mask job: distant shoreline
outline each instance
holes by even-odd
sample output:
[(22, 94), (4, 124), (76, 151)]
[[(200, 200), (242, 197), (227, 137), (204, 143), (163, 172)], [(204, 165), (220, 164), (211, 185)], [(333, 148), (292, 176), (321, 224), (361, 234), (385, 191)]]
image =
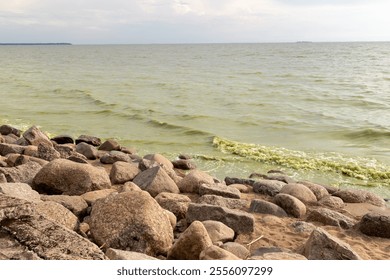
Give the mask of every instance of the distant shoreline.
[(13, 46), (20, 45), (73, 45), (70, 43), (0, 43), (0, 45), (9, 45)]

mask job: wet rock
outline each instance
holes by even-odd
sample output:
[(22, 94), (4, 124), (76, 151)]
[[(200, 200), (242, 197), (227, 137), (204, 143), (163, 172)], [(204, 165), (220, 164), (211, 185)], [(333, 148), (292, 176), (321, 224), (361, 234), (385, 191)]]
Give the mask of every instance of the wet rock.
[(383, 198), (380, 197), (370, 192), (364, 190), (352, 189), (344, 189), (346, 190), (341, 190), (333, 194), (335, 196), (341, 198), (344, 202), (349, 203), (367, 203), (382, 207), (386, 205), (386, 203)]
[(316, 196), (317, 200), (320, 200), (325, 197), (329, 196), (329, 193), (325, 187), (321, 186), (321, 185), (306, 181), (302, 181), (297, 183), (302, 184), (309, 188), (313, 193)]
[(40, 164), (36, 162), (32, 161), (28, 161), (27, 163), (14, 167), (6, 168), (0, 167), (0, 173), (4, 174), (7, 180), (7, 182), (14, 183), (25, 183), (31, 185), (33, 179), (36, 175), (41, 169), (42, 168)]
[(233, 198), (240, 199), (241, 195), (241, 194), (236, 188), (224, 185), (225, 184), (201, 184), (199, 187), (199, 195), (203, 196), (204, 195), (216, 195), (229, 198)]
[(158, 194), (162, 192), (179, 193), (179, 189), (175, 182), (171, 179), (161, 166), (157, 166), (146, 170), (140, 173), (134, 178), (133, 182), (137, 185), (142, 189), (147, 191), (154, 197), (158, 195)]
[(328, 225), (337, 226), (346, 229), (353, 227), (356, 223), (356, 221), (355, 220), (335, 211), (325, 208), (319, 208), (311, 211), (307, 218), (308, 221), (313, 221), (323, 223), (324, 225)]
[(235, 255), (239, 258), (244, 260), (248, 258), (250, 255), (250, 251), (244, 246), (236, 242), (227, 242), (222, 245), (221, 244), (221, 248), (226, 250)]
[(253, 186), (253, 191), (256, 193), (272, 196), (273, 196), (277, 195), (286, 184), (286, 183), (276, 180), (268, 180), (262, 179), (264, 180), (259, 180), (254, 183)]
[(81, 197), (79, 196), (57, 195), (41, 195), (40, 198), (43, 201), (52, 201), (58, 203), (62, 205), (68, 209), (75, 215), (80, 218), (84, 216), (86, 214), (88, 206), (87, 202)]
[(191, 199), (185, 195), (172, 193), (163, 192), (158, 194), (155, 198), (155, 199), (159, 204), (161, 207), (171, 212), (176, 216), (178, 220), (185, 218), (189, 204), (191, 203)]
[(216, 206), (205, 204), (199, 204), (191, 203), (188, 208), (187, 213), (186, 219), (188, 223), (198, 220), (198, 221), (213, 220), (219, 221), (223, 223), (234, 230), (237, 234), (244, 233), (250, 233), (254, 231), (254, 217), (250, 214), (243, 211), (238, 210), (234, 210), (223, 207)]
[(363, 216), (359, 224), (359, 230), (363, 233), (370, 236), (373, 236), (385, 238), (390, 238), (390, 216), (388, 215), (379, 214), (375, 213), (368, 213)]
[(117, 140), (113, 139), (109, 139), (104, 142), (104, 143), (100, 145), (99, 150), (108, 151), (113, 151), (111, 150), (119, 151), (121, 150), (121, 146)]
[(118, 161), (129, 162), (131, 161), (131, 159), (128, 154), (126, 154), (120, 151), (109, 151), (111, 152), (107, 153), (100, 158), (100, 162), (104, 164), (113, 164)]
[(0, 183), (0, 193), (4, 194), (5, 195), (17, 198), (26, 200), (32, 202), (37, 202), (41, 201), (39, 193), (33, 190), (32, 189), (28, 184), (22, 183)]
[(76, 152), (85, 156), (87, 159), (94, 160), (98, 158), (98, 152), (95, 146), (89, 144), (85, 142), (81, 142), (76, 145)]
[(74, 141), (73, 137), (72, 137), (68, 135), (60, 135), (56, 136), (52, 138), (51, 137), (51, 141), (53, 141), (57, 144), (61, 144), (59, 145), (66, 144), (74, 144), (75, 141)]
[(326, 231), (320, 228), (316, 228), (311, 234), (305, 245), (303, 254), (307, 259), (312, 260), (360, 260), (361, 258), (348, 244), (344, 242), (333, 236)]
[(136, 252), (126, 251), (117, 249), (109, 248), (106, 252), (106, 256), (111, 260), (158, 260), (158, 259), (147, 255), (142, 253)]
[(219, 242), (220, 242), (224, 243), (228, 241), (232, 241), (235, 235), (234, 230), (230, 228), (221, 222), (217, 221), (209, 220), (205, 220), (207, 221), (202, 221), (202, 223), (205, 227), (214, 245), (215, 244)]
[(58, 159), (52, 161), (43, 167), (36, 175), (33, 181), (33, 188), (41, 193), (54, 194), (79, 195), (90, 191), (102, 189), (110, 188), (111, 184), (109, 177), (105, 170), (101, 168), (94, 167), (88, 164), (83, 164), (63, 159)]
[(169, 219), (158, 204), (147, 192), (142, 191), (140, 192), (126, 192), (110, 195), (103, 199), (96, 201), (92, 206), (90, 227), (90, 231), (93, 237), (99, 246), (111, 247), (111, 248), (144, 253), (151, 256), (155, 256), (167, 253), (173, 242), (173, 231)]
[(86, 135), (80, 135), (75, 141), (76, 145), (82, 142), (84, 142), (88, 144), (96, 147), (101, 145), (101, 139), (97, 137)]
[(274, 203), (281, 207), (288, 214), (294, 217), (299, 218), (303, 217), (306, 213), (306, 206), (298, 199), (288, 194), (282, 194), (280, 193), (274, 197)]
[(23, 137), (27, 142), (28, 144), (36, 146), (40, 146), (38, 145), (41, 144), (52, 147), (53, 145), (48, 136), (37, 127), (35, 126), (33, 126), (23, 133)]
[(215, 195), (203, 195), (198, 199), (198, 203), (208, 204), (218, 206), (224, 207), (232, 209), (243, 210), (247, 211), (249, 208), (250, 203), (246, 200), (227, 198)]
[(199, 258), (201, 260), (240, 260), (240, 258), (226, 250), (219, 247), (215, 245), (212, 245), (201, 252)]
[(297, 198), (301, 201), (306, 204), (308, 203), (312, 203), (317, 201), (317, 199), (313, 192), (307, 187), (305, 185), (299, 184), (287, 184), (282, 188), (280, 192), (283, 193), (291, 195)]
[(214, 184), (214, 179), (208, 174), (202, 171), (196, 169), (191, 171), (178, 183), (178, 186), (181, 192), (186, 193), (199, 193), (199, 187), (203, 184), (207, 184), (211, 185)]
[(198, 260), (201, 252), (205, 249), (212, 245), (212, 241), (210, 238), (206, 229), (202, 223), (198, 221), (194, 221), (180, 236), (169, 251), (168, 254), (168, 259), (175, 260)]
[(251, 203), (249, 211), (253, 213), (257, 213), (273, 215), (280, 217), (286, 217), (288, 216), (286, 212), (282, 208), (275, 204), (264, 200), (258, 199), (253, 199)]
[(131, 163), (119, 161), (114, 163), (111, 169), (110, 174), (110, 179), (113, 185), (114, 184), (123, 184), (134, 179), (140, 171), (138, 167), (138, 164)]

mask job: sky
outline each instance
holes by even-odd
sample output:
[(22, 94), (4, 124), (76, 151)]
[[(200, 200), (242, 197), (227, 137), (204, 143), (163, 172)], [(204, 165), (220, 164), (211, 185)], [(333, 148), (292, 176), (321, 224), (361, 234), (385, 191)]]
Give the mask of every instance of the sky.
[(69, 42), (75, 44), (131, 44), (170, 43), (255, 43), (259, 42), (334, 41), (390, 41), (390, 0), (384, 0), (11, 0), (0, 0), (0, 43), (15, 42)]

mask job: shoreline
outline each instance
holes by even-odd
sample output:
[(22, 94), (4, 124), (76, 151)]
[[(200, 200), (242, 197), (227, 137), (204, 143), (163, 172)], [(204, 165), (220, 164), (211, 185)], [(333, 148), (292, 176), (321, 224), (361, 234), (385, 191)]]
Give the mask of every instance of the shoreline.
[(304, 177), (297, 180), (278, 170), (272, 170), (264, 174), (253, 174), (248, 178), (236, 178), (226, 177), (220, 180), (197, 168), (190, 156), (180, 155), (172, 161), (159, 154), (139, 155), (135, 148), (123, 147), (114, 138), (103, 141), (96, 136), (81, 135), (76, 139), (66, 135), (61, 135), (50, 138), (38, 128), (34, 126), (23, 132), (11, 126), (0, 124), (0, 243), (0, 259), (204, 259), (359, 259), (390, 260), (390, 210), (384, 199), (368, 191), (338, 188), (306, 181)]

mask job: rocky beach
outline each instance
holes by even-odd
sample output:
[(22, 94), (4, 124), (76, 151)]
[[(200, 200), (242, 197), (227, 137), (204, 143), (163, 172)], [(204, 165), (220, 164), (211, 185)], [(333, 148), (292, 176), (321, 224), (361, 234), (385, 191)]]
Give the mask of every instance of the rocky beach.
[(1, 125), (0, 133), (0, 259), (33, 260), (154, 260), (342, 260), (390, 260), (390, 209), (383, 198), (371, 192), (352, 188), (339, 188), (289, 176), (279, 170), (254, 170), (249, 178), (214, 178), (198, 168), (190, 156), (182, 154), (173, 159), (169, 159), (158, 153), (139, 156), (135, 147), (124, 147), (115, 139), (101, 139), (95, 136), (81, 135), (77, 138), (67, 135), (60, 135), (49, 138), (38, 126), (32, 126), (24, 132), (10, 125)]

